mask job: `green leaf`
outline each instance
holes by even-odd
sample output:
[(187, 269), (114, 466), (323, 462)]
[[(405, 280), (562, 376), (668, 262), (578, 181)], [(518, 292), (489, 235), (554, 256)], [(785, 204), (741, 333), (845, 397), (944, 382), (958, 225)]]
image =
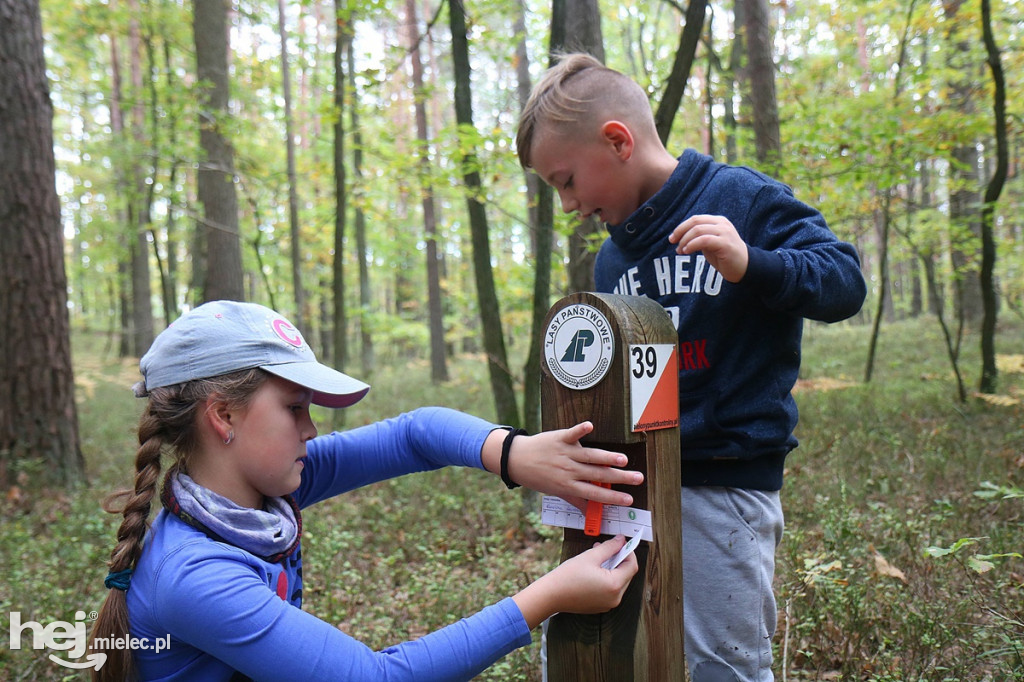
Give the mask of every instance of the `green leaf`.
[(929, 546), (925, 551), (926, 555), (934, 557), (940, 557), (954, 554), (969, 545), (977, 544), (981, 537), (971, 537), (967, 538), (961, 538), (948, 547)]

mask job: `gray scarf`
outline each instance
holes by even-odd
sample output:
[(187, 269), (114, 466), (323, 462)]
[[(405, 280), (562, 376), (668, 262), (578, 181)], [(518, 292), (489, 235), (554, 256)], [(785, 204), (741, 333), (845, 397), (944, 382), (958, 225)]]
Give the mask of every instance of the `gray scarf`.
[(162, 501), (169, 512), (216, 540), (238, 547), (275, 564), (294, 550), (301, 536), (301, 513), (290, 496), (265, 498), (265, 510), (244, 507), (196, 483), (186, 473), (178, 472), (170, 476), (164, 487)]

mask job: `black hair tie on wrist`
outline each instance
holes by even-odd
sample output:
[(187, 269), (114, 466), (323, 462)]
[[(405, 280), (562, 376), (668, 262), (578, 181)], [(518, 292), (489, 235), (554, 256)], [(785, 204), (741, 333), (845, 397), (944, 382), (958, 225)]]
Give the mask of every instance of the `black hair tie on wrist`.
[(510, 490), (521, 486), (510, 479), (508, 469), (510, 451), (513, 439), (517, 436), (524, 435), (529, 435), (525, 429), (519, 428), (508, 428), (509, 433), (503, 441), (500, 460), (500, 476), (507, 488)]

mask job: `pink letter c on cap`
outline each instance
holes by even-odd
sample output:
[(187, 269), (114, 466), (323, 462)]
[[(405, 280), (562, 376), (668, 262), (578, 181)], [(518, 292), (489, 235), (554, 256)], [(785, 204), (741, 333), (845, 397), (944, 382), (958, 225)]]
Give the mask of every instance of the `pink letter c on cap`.
[(301, 347), (303, 344), (303, 338), (295, 328), (286, 320), (278, 318), (272, 322), (272, 327), (275, 333), (283, 340), (295, 347)]

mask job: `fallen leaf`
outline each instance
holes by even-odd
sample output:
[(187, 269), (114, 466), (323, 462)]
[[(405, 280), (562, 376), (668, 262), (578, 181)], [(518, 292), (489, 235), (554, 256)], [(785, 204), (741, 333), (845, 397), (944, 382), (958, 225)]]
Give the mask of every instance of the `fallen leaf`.
[(996, 361), (997, 371), (1004, 373), (1024, 373), (1024, 354), (996, 354)]
[(906, 584), (909, 583), (903, 571), (889, 563), (878, 551), (871, 547), (873, 554), (875, 570), (879, 575), (895, 578)]
[(856, 385), (856, 383), (849, 380), (838, 378), (821, 377), (813, 379), (799, 379), (794, 387), (794, 391), (798, 392), (802, 390), (817, 391), (827, 391), (848, 388)]
[(995, 394), (991, 394), (975, 392), (973, 395), (983, 401), (992, 405), (1003, 407), (1012, 407), (1021, 404), (1021, 400), (1008, 395)]

